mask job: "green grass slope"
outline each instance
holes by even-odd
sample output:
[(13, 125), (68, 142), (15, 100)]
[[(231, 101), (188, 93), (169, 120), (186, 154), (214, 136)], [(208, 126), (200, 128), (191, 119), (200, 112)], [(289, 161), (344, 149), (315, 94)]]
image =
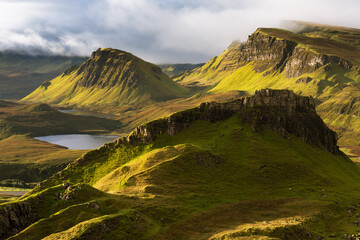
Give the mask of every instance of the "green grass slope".
[(21, 99), (36, 89), (43, 82), (54, 78), (63, 72), (67, 68), (72, 65), (80, 65), (87, 59), (83, 57), (49, 56), (32, 56), (23, 54), (0, 52), (0, 99)]
[[(42, 200), (33, 208), (37, 210), (39, 220), (10, 239), (94, 239), (312, 239), (331, 235), (354, 234), (357, 228), (354, 224), (357, 205), (350, 205), (359, 201), (357, 193), (360, 189), (360, 169), (345, 155), (335, 155), (322, 148), (311, 146), (291, 134), (285, 139), (269, 128), (264, 126), (255, 132), (251, 124), (244, 122), (242, 113), (237, 113), (221, 121), (190, 121), (186, 128), (173, 136), (166, 133), (158, 135), (154, 141), (146, 143), (134, 142), (113, 143), (88, 153), (26, 195), (20, 200), (30, 202), (37, 198)], [(192, 110), (181, 113), (186, 116), (191, 116)], [(247, 112), (256, 111), (256, 108), (249, 107)], [(62, 187), (63, 182), (69, 182), (69, 186)], [(58, 196), (69, 196), (68, 201)]]
[(174, 82), (155, 65), (144, 61), (126, 52), (114, 49), (104, 48), (93, 53), (92, 57), (83, 64), (77, 69), (70, 69), (63, 74), (43, 85), (22, 100), (26, 101), (50, 103), (69, 106), (84, 107), (93, 109), (102, 110), (107, 107), (148, 104), (152, 102), (163, 101), (186, 96), (188, 90)]
[(237, 60), (241, 51), (243, 47), (242, 43), (234, 41), (222, 54), (211, 59), (206, 63), (202, 66), (195, 69), (187, 72), (173, 79), (185, 86), (192, 87), (196, 86), (199, 87), (207, 87), (212, 86), (217, 83), (226, 76), (238, 67)]

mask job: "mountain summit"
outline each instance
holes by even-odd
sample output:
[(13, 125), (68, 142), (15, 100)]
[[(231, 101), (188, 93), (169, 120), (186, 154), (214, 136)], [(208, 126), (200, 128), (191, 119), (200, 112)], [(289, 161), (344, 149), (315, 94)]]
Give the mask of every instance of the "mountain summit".
[(101, 48), (94, 52), (90, 58), (84, 63), (80, 67), (72, 66), (61, 75), (54, 79), (45, 83), (28, 96), (23, 99), (27, 101), (37, 101), (70, 106), (98, 108), (105, 106), (117, 106), (133, 104), (139, 104), (167, 100), (185, 96), (187, 89), (172, 81), (168, 76), (163, 73), (159, 67), (143, 60), (127, 52), (109, 48)]

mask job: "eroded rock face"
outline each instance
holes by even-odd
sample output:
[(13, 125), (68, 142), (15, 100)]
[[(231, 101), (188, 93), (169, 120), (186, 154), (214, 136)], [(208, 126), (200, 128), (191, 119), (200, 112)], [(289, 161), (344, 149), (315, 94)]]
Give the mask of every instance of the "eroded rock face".
[(80, 67), (77, 65), (73, 65), (71, 66), (66, 69), (62, 75), (62, 76), (66, 76), (70, 74), (74, 71), (78, 69)]
[(336, 133), (329, 129), (322, 120), (316, 113), (314, 99), (311, 97), (305, 97), (299, 96), (288, 90), (278, 90), (264, 89), (256, 92), (253, 96), (240, 99), (225, 103), (215, 103), (217, 102), (202, 103), (199, 107), (176, 113), (168, 117), (151, 122), (138, 127), (127, 137), (116, 140), (115, 144), (130, 143), (149, 143), (155, 140), (157, 136), (166, 133), (170, 135), (175, 135), (195, 121), (200, 120), (213, 122), (226, 119), (237, 113), (243, 122), (250, 123), (254, 131), (258, 131), (263, 126), (267, 126), (274, 130), (285, 139), (292, 133), (305, 142), (318, 147), (324, 148), (334, 154), (341, 154), (337, 145), (337, 138)]
[[(84, 63), (77, 71), (77, 75), (83, 74), (79, 82), (79, 85), (85, 87), (90, 87), (95, 86), (99, 88), (110, 87), (117, 86), (124, 83), (124, 86), (135, 88), (138, 83), (140, 76), (137, 76), (134, 65), (137, 60), (132, 54), (120, 50), (112, 49), (98, 49), (97, 51), (93, 52), (91, 58)], [(159, 68), (160, 72), (162, 70)]]
[(311, 73), (324, 66), (328, 64), (332, 64), (337, 65), (344, 69), (351, 69), (351, 63), (339, 57), (335, 56), (330, 56), (314, 52), (299, 46), (296, 46), (293, 50), (290, 57), (286, 62), (284, 72), (285, 70), (285, 76), (289, 78), (292, 77), (297, 77), (305, 73)]
[(253, 33), (255, 34), (250, 35), (240, 56), (239, 61), (244, 65), (248, 63), (253, 61), (257, 62), (255, 69), (256, 71), (261, 72), (271, 67), (275, 68), (275, 70), (281, 67), (288, 57), (290, 57), (296, 45), (296, 43), (287, 40), (279, 39), (275, 37), (257, 32)]
[(3, 207), (0, 207), (0, 239), (5, 239), (9, 237), (18, 233), (31, 224), (36, 221), (37, 217), (36, 213), (33, 209), (34, 205), (38, 204), (40, 200), (40, 196), (39, 198), (34, 198), (32, 203), (25, 201), (17, 203), (7, 205)]
[(229, 55), (236, 55), (239, 57), (235, 61), (237, 66), (242, 66), (255, 61), (254, 69), (258, 72), (262, 72), (268, 69), (269, 72), (274, 71), (285, 72), (285, 76), (289, 78), (297, 77), (305, 73), (311, 73), (324, 66), (329, 65), (337, 65), (344, 69), (351, 69), (352, 65), (350, 62), (336, 56), (332, 56), (315, 52), (314, 50), (308, 49), (291, 40), (281, 39), (261, 32), (257, 31), (251, 35), (250, 35), (244, 47), (240, 49), (233, 48), (228, 47)]

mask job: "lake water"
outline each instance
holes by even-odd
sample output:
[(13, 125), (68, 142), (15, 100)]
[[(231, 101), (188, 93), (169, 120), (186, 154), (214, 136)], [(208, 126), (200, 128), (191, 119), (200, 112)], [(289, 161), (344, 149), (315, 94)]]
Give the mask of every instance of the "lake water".
[(119, 138), (119, 136), (111, 135), (98, 135), (78, 134), (69, 134), (65, 135), (52, 135), (39, 137), (35, 137), (35, 139), (55, 144), (67, 147), (68, 149), (75, 150), (84, 150), (95, 149), (102, 146), (103, 144), (114, 141), (115, 139)]
[(112, 118), (116, 117), (116, 115), (100, 113), (96, 112), (90, 112), (74, 110), (59, 110), (60, 112), (75, 115), (88, 116), (92, 116), (100, 118)]

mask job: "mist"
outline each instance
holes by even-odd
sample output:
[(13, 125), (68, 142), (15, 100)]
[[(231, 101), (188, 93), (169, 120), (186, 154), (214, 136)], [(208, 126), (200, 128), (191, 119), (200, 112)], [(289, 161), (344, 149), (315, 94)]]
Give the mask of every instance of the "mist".
[(340, 1), (330, 0), (295, 0), (193, 0), (178, 1), (172, 0), (165, 1), (157, 0), (64, 0), (60, 1), (40, 0), (0, 0), (0, 51), (9, 50), (23, 52), (34, 55), (90, 56), (91, 52), (100, 47), (112, 47), (130, 52), (148, 61), (156, 63), (194, 63), (205, 62), (212, 57), (220, 54), (234, 39), (246, 41), (247, 37), (259, 27), (285, 27), (283, 20), (295, 20), (350, 27), (360, 28), (360, 0), (344, 0)]

